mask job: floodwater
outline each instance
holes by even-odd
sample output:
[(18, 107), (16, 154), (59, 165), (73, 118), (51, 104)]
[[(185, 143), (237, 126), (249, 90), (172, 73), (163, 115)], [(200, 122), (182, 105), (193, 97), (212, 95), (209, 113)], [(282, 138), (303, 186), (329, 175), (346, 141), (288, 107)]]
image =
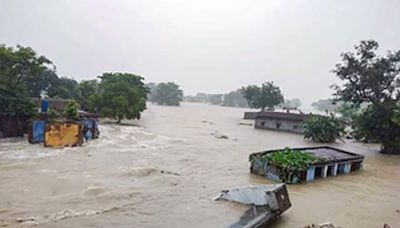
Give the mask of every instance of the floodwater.
[[(317, 145), (304, 140), (301, 135), (264, 130), (256, 130), (251, 126), (237, 124), (250, 122), (241, 119), (244, 109), (185, 103), (180, 107), (166, 107), (149, 105), (141, 120), (129, 122), (125, 125), (101, 124), (101, 138), (81, 147), (56, 150), (28, 144), (25, 139), (0, 139), (0, 226), (11, 227), (26, 227), (38, 225), (42, 227), (225, 227), (235, 222), (247, 210), (245, 206), (225, 201), (211, 201), (221, 190), (230, 187), (254, 184), (268, 184), (273, 182), (249, 173), (248, 155), (253, 152), (276, 148)], [(329, 222), (345, 227), (382, 227), (385, 222), (394, 228), (400, 226), (400, 156), (378, 154), (376, 145), (366, 145), (349, 141), (333, 146), (366, 155), (363, 170), (347, 175), (332, 177), (306, 184), (287, 186), (293, 206), (271, 227), (302, 227), (307, 224)], [(226, 135), (229, 139), (219, 139), (214, 135)]]

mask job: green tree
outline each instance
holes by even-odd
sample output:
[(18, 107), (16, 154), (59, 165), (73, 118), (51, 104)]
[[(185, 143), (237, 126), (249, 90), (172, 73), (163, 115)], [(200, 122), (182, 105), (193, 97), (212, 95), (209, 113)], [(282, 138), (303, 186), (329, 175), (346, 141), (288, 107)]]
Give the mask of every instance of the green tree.
[(78, 85), (76, 89), (75, 96), (75, 98), (80, 105), (81, 109), (88, 111), (89, 109), (89, 97), (93, 94), (97, 93), (99, 89), (99, 85), (97, 81), (98, 80), (82, 80)]
[(79, 111), (80, 107), (78, 103), (74, 100), (69, 100), (64, 109), (63, 115), (68, 119), (74, 119), (78, 118), (79, 114)]
[(92, 111), (98, 111), (101, 116), (115, 119), (119, 124), (123, 118), (129, 119), (139, 119), (141, 112), (146, 109), (146, 100), (148, 92), (148, 88), (143, 83), (144, 78), (140, 76), (128, 73), (104, 73), (103, 75), (98, 77), (101, 79), (98, 92), (89, 96), (89, 106)]
[(302, 126), (304, 130), (304, 138), (309, 139), (315, 142), (328, 143), (335, 142), (336, 139), (339, 139), (344, 136), (345, 132), (343, 122), (335, 118), (332, 113), (330, 116), (312, 116), (303, 122)]
[(24, 82), (27, 88), (27, 91), (30, 97), (40, 97), (42, 91), (46, 91), (48, 96), (53, 96), (55, 90), (59, 83), (59, 79), (55, 71), (51, 69), (45, 69), (40, 73), (36, 75), (30, 75), (24, 79)]
[(281, 104), (284, 100), (283, 94), (281, 92), (279, 88), (279, 87), (274, 85), (273, 82), (266, 82), (261, 85), (261, 87), (255, 85), (251, 85), (246, 87), (243, 87), (242, 89), (244, 96), (248, 103), (251, 108), (261, 108), (262, 111), (264, 111), (266, 107), (270, 110), (274, 110), (277, 105)]
[(179, 106), (181, 101), (183, 100), (183, 92), (176, 83), (172, 82), (169, 82), (165, 83), (159, 83), (157, 86), (154, 96), (154, 102), (160, 105)]
[(57, 80), (57, 83), (54, 89), (52, 94), (54, 98), (70, 99), (74, 99), (75, 97), (76, 91), (78, 86), (78, 82), (73, 79), (65, 77), (62, 77)]
[(379, 46), (377, 42), (372, 40), (361, 41), (360, 44), (355, 46), (355, 53), (347, 52), (342, 54), (342, 63), (336, 65), (336, 67), (333, 71), (339, 79), (343, 81), (343, 86), (335, 85), (331, 86), (335, 89), (335, 99), (347, 102), (351, 102), (358, 107), (364, 102), (370, 103), (370, 107), (362, 113), (356, 124), (362, 137), (374, 139), (382, 144), (381, 151), (385, 153), (393, 153), (400, 154), (400, 135), (399, 131), (400, 125), (395, 120), (396, 111), (400, 97), (400, 51), (389, 51), (386, 56), (378, 56), (376, 52)]
[(17, 46), (15, 49), (11, 47), (7, 47), (4, 45), (0, 45), (0, 113), (14, 115), (33, 115), (35, 112), (34, 106), (30, 100), (30, 90), (26, 82), (34, 80), (44, 71), (47, 70), (52, 61), (43, 56), (38, 56), (34, 50), (28, 47)]

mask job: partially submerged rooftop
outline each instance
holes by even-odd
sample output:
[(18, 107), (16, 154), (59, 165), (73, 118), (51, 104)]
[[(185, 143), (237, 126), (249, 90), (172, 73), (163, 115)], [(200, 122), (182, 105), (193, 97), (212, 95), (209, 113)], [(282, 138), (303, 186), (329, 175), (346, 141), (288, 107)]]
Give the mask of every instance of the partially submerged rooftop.
[(309, 114), (299, 113), (278, 112), (274, 112), (270, 111), (268, 112), (259, 112), (259, 113), (255, 115), (255, 119), (273, 119), (284, 120), (299, 121), (301, 122), (305, 120), (311, 116)]
[(294, 153), (309, 153), (319, 159), (307, 164), (306, 166), (300, 169), (296, 169), (291, 167), (283, 167), (272, 162), (267, 157), (269, 154), (282, 152), (288, 149), (270, 150), (252, 154), (248, 157), (251, 163), (250, 171), (253, 173), (265, 176), (270, 179), (277, 181), (289, 183), (298, 183), (311, 181), (318, 178), (325, 178), (329, 176), (335, 176), (339, 174), (346, 174), (361, 169), (364, 156), (332, 147), (324, 146), (319, 147), (313, 147), (293, 148), (289, 149)]

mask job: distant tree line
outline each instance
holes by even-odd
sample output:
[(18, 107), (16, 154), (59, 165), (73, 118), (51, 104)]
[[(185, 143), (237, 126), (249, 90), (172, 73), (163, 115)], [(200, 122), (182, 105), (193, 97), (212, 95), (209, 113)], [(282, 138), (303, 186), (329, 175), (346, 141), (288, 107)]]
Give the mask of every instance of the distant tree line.
[(199, 93), (194, 96), (185, 96), (183, 100), (187, 102), (202, 103), (207, 103), (215, 105), (227, 106), (232, 107), (237, 107), (262, 109), (263, 111), (267, 106), (269, 110), (273, 110), (278, 107), (284, 109), (298, 109), (302, 104), (299, 98), (289, 99), (284, 99), (279, 87), (274, 86), (273, 82), (266, 82), (260, 86), (252, 85), (235, 90), (225, 94), (213, 94)]

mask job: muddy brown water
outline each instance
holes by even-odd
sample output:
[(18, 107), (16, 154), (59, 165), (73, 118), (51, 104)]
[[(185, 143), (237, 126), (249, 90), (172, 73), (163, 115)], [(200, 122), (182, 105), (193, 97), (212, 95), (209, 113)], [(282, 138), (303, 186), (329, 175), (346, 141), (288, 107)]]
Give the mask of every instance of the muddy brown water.
[[(225, 227), (237, 221), (247, 208), (231, 202), (211, 200), (219, 191), (228, 187), (274, 183), (266, 179), (249, 173), (248, 155), (252, 152), (289, 146), (306, 146), (317, 145), (304, 140), (301, 135), (264, 130), (256, 130), (251, 126), (237, 124), (252, 122), (241, 120), (244, 109), (185, 103), (180, 107), (166, 107), (149, 105), (141, 120), (129, 122), (125, 125), (102, 124), (100, 138), (81, 147), (56, 150), (28, 144), (25, 139), (0, 139), (0, 226), (11, 227), (27, 227), (31, 226), (50, 227)], [(347, 175), (332, 177), (306, 184), (287, 186), (293, 206), (271, 227), (300, 227), (312, 223), (332, 222), (343, 227), (383, 227), (384, 222), (394, 227), (400, 227), (400, 156), (390, 156), (377, 153), (378, 146), (347, 141), (332, 146), (366, 155), (363, 170)], [(214, 135), (226, 135), (229, 139), (218, 139)]]

